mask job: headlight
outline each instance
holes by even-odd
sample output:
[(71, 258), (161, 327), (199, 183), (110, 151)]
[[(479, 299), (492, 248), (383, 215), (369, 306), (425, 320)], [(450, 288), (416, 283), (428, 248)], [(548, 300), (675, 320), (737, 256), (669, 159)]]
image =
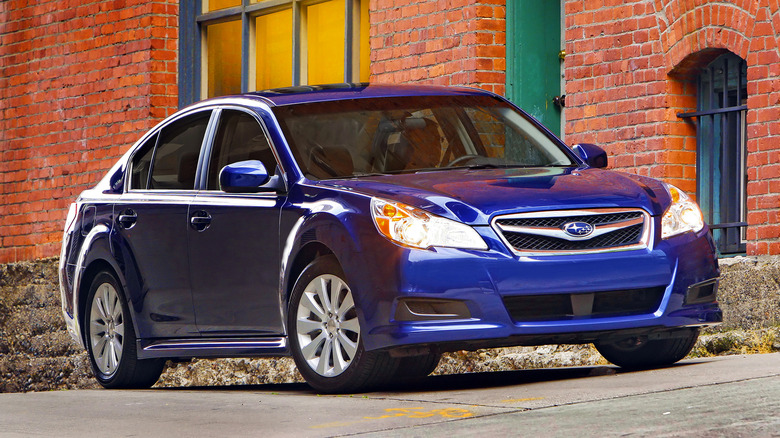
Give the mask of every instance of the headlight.
[(488, 248), (481, 236), (471, 227), (465, 224), (437, 216), (420, 209), (403, 204), (380, 199), (372, 198), (371, 209), (373, 220), (379, 232), (392, 241), (404, 246), (424, 249), (436, 246), (483, 250)]
[(672, 203), (662, 217), (662, 238), (664, 239), (686, 232), (691, 231), (698, 232), (704, 227), (704, 223), (702, 214), (699, 208), (694, 201), (689, 198), (684, 192), (674, 186), (666, 184), (666, 187), (672, 199)]

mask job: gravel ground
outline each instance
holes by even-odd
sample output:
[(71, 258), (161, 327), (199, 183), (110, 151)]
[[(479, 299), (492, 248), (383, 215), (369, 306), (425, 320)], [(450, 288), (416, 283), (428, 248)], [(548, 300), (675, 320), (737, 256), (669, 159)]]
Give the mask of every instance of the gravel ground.
[[(86, 354), (78, 350), (67, 333), (62, 320), (57, 283), (57, 259), (0, 265), (0, 392), (17, 392), (98, 387), (91, 375)], [(691, 353), (691, 357), (732, 354), (766, 353), (780, 350), (780, 257), (739, 257), (721, 260), (722, 275), (719, 299), (724, 312), (724, 323), (719, 327), (705, 331)], [(469, 352), (463, 351), (445, 354), (433, 374), (443, 374), (568, 366), (587, 366), (607, 363), (590, 344), (551, 346), (503, 348)], [(170, 364), (156, 386), (196, 386), (277, 383), (303, 381), (290, 358), (272, 359), (240, 359), (196, 360), (184, 363)]]

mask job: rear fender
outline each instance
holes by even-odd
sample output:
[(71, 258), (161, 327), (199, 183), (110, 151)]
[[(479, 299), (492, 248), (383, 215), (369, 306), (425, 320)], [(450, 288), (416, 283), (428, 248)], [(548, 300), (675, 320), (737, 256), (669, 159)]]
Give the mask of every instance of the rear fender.
[(73, 311), (72, 324), (68, 324), (69, 331), (72, 330), (71, 335), (85, 348), (85, 336), (84, 318), (86, 314), (87, 298), (91, 281), (98, 265), (109, 267), (117, 277), (120, 284), (125, 288), (125, 280), (112, 254), (110, 238), (111, 230), (107, 224), (98, 224), (87, 234), (79, 251), (74, 272), (72, 306)]

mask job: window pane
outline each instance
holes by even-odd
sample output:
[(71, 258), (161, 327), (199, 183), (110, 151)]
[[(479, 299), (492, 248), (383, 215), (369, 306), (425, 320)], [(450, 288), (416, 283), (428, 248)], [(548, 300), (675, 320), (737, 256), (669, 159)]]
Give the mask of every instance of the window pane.
[(156, 134), (149, 138), (134, 156), (132, 163), (131, 189), (147, 189), (148, 177), (154, 148), (158, 135)]
[(276, 166), (276, 161), (268, 141), (262, 128), (255, 118), (241, 111), (225, 110), (222, 114), (209, 166), (207, 190), (219, 190), (219, 172), (225, 165), (247, 160), (260, 160), (264, 165), (269, 175), (274, 175)]
[(239, 6), (241, 5), (241, 0), (204, 0), (204, 11), (207, 12)]
[(211, 112), (207, 111), (186, 117), (173, 123), (162, 130), (157, 148), (154, 157), (150, 189), (193, 190), (199, 154)]
[(283, 87), (292, 85), (292, 10), (289, 9), (256, 17), (256, 89), (261, 90), (270, 88)]
[(315, 103), (274, 107), (274, 111), (286, 136), (296, 160), (307, 177), (314, 179), (342, 178), (377, 173), (397, 173), (458, 167), (531, 167), (572, 166), (576, 164), (554, 138), (536, 127), (530, 120), (510, 106), (490, 97), (434, 97), (418, 96)]
[(208, 82), (208, 97), (212, 97), (231, 94), (241, 93), (241, 21), (231, 21), (207, 26), (208, 70), (207, 74)]
[(345, 4), (343, 0), (334, 0), (307, 7), (307, 70), (308, 84), (317, 84), (338, 83), (344, 81), (345, 20)]

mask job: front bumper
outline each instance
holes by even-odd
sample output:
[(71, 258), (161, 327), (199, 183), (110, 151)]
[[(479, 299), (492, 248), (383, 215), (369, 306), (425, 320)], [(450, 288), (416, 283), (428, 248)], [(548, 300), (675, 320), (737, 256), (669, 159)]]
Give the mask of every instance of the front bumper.
[[(491, 248), (487, 251), (466, 251), (453, 249), (415, 250), (396, 247), (395, 253), (388, 257), (389, 247), (379, 251), (383, 257), (368, 261), (361, 271), (347, 274), (358, 290), (365, 328), (364, 343), (368, 350), (403, 347), (432, 346), (440, 350), (472, 349), (516, 345), (539, 345), (557, 343), (586, 343), (612, 336), (653, 335), (680, 327), (701, 327), (720, 323), (723, 315), (716, 301), (718, 269), (708, 232), (688, 233), (655, 243), (653, 248), (608, 253), (555, 256), (520, 257), (509, 253), (488, 229), (483, 236)], [(463, 303), (468, 309), (466, 317), (451, 316), (442, 318), (399, 320), (399, 308), (408, 299)], [(508, 299), (539, 297), (543, 303), (546, 297), (557, 299), (563, 295), (573, 298), (574, 312), (527, 318), (521, 315), (534, 314), (534, 310), (512, 313), (507, 308)], [(605, 312), (596, 312), (593, 296), (609, 296), (612, 301), (623, 292), (655, 290), (659, 300), (645, 310), (624, 311), (613, 305)], [(458, 306), (442, 306), (451, 309)]]

